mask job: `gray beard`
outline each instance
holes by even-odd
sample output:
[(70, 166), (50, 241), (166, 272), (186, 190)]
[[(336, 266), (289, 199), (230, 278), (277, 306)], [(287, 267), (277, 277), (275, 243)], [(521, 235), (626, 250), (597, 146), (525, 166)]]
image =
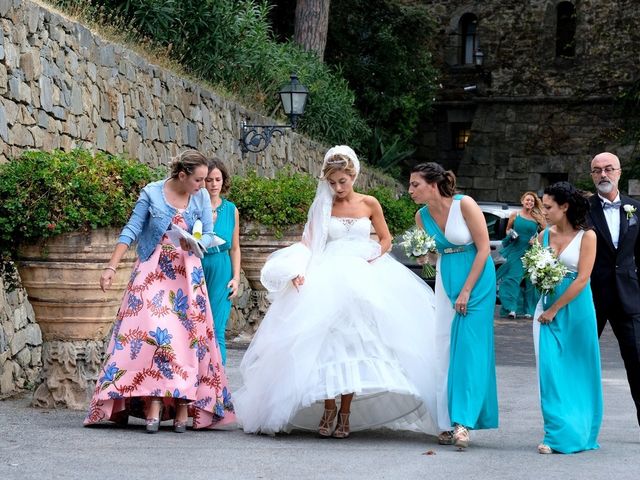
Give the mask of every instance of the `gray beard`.
[(600, 193), (607, 194), (613, 191), (615, 187), (614, 183), (608, 182), (604, 182), (606, 183), (600, 183), (597, 185), (597, 189)]

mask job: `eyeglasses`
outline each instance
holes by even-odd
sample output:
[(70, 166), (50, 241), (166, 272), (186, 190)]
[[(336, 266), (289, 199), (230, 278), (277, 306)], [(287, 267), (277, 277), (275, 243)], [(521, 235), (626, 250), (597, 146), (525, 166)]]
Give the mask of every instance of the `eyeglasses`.
[(621, 168), (615, 168), (611, 166), (608, 166), (603, 169), (604, 168), (594, 168), (591, 170), (591, 174), (596, 175), (602, 175), (603, 172), (607, 174), (608, 175), (612, 173), (617, 170), (621, 170)]

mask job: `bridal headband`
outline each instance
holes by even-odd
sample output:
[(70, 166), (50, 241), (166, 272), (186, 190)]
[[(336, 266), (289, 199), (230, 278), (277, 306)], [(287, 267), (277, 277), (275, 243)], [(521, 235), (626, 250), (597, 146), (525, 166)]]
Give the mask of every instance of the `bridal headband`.
[(348, 146), (344, 145), (340, 145), (333, 147), (326, 152), (323, 163), (322, 170), (323, 171), (327, 165), (334, 165), (344, 163), (343, 160), (332, 161), (332, 158), (337, 155), (345, 156), (351, 160), (354, 166), (357, 176), (360, 171), (360, 163), (356, 154), (352, 148)]

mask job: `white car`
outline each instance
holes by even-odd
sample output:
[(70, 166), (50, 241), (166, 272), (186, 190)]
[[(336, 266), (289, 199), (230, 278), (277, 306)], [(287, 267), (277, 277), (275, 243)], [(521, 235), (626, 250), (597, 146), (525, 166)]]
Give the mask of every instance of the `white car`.
[(483, 212), (489, 233), (491, 253), (496, 269), (506, 261), (500, 252), (503, 247), (502, 242), (506, 235), (506, 228), (510, 214), (515, 211), (519, 211), (522, 207), (518, 205), (496, 202), (477, 202)]

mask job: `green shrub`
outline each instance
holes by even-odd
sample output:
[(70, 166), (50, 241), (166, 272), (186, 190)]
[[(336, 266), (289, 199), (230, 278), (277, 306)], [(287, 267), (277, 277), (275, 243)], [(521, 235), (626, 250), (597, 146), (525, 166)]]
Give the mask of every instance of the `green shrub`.
[(283, 230), (292, 225), (304, 224), (307, 218), (307, 214), (315, 195), (317, 181), (311, 175), (281, 171), (273, 178), (260, 177), (256, 172), (250, 172), (246, 177), (234, 176), (232, 180), (232, 186), (228, 196), (236, 205), (243, 221), (254, 221), (272, 228), (275, 235), (279, 237), (283, 234)]
[(161, 178), (162, 172), (137, 161), (103, 153), (93, 154), (83, 148), (67, 152), (56, 150), (51, 152), (29, 151), (0, 166), (0, 271), (7, 286), (15, 286), (15, 270), (12, 262), (19, 244), (29, 244), (61, 233), (124, 225), (128, 219), (142, 187), (150, 181)]
[(429, 6), (420, 4), (385, 0), (333, 0), (331, 4), (328, 39), (325, 60), (329, 64), (340, 67), (349, 85), (356, 93), (356, 106), (372, 128), (379, 127), (383, 129), (385, 144), (392, 144), (396, 137), (404, 140), (413, 138), (420, 118), (432, 104), (438, 73), (434, 67), (431, 53), (437, 27), (429, 15)]
[[(312, 175), (282, 171), (273, 178), (262, 177), (252, 171), (246, 177), (234, 176), (229, 197), (236, 205), (243, 221), (254, 221), (272, 228), (276, 236), (280, 236), (287, 227), (304, 224), (307, 219), (307, 214), (315, 195), (318, 180)], [(388, 187), (375, 187), (363, 192), (377, 198), (381, 205), (388, 225), (393, 236), (402, 233), (413, 225), (415, 213), (419, 207), (405, 193), (399, 197)]]
[(386, 187), (375, 187), (365, 192), (367, 194), (376, 197), (380, 203), (382, 207), (387, 224), (392, 235), (395, 236), (404, 232), (415, 224), (415, 214), (420, 207), (406, 193), (399, 197), (390, 189)]

